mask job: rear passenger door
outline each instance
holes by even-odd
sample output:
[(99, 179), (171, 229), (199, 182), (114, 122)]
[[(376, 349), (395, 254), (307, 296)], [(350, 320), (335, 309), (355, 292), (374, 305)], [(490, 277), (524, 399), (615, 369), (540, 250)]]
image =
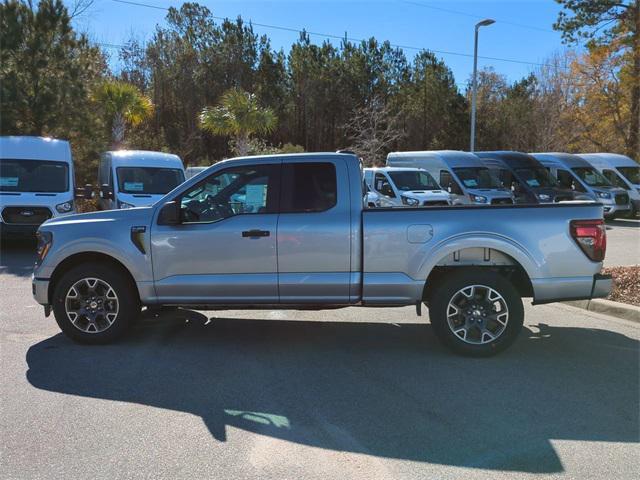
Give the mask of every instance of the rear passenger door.
[(279, 302), (287, 304), (320, 302), (342, 304), (349, 303), (351, 267), (351, 214), (347, 165), (340, 159), (296, 159), (282, 163), (280, 210), (277, 232)]

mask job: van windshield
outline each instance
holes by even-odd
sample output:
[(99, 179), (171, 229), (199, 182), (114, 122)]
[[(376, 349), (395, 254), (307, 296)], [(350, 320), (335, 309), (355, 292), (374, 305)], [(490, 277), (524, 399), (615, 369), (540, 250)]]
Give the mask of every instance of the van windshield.
[(489, 172), (488, 168), (484, 167), (465, 167), (463, 168), (454, 168), (453, 170), (466, 188), (475, 188), (488, 189), (503, 188), (499, 180)]
[(388, 173), (395, 185), (400, 191), (421, 190), (440, 190), (440, 187), (432, 176), (426, 172), (420, 171), (389, 171)]
[(162, 168), (152, 167), (117, 167), (118, 186), (120, 192), (132, 194), (166, 194), (184, 181), (184, 172), (179, 169)]
[(548, 187), (555, 187), (559, 184), (544, 167), (528, 167), (526, 168), (518, 168), (514, 170), (522, 180), (531, 188)]
[(635, 185), (640, 185), (640, 167), (616, 167), (619, 172), (631, 183)]
[(63, 162), (51, 161), (16, 159), (0, 159), (0, 191), (13, 192), (32, 192), (55, 193), (67, 192), (69, 189), (69, 165)]
[(611, 183), (598, 171), (591, 167), (577, 167), (572, 169), (575, 174), (583, 181), (588, 185), (592, 187), (598, 187), (611, 186)]

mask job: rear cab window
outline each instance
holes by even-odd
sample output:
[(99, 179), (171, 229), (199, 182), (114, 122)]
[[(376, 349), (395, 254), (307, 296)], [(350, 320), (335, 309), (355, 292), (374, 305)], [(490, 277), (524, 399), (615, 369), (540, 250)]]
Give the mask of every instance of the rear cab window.
[(337, 181), (335, 164), (328, 162), (318, 162), (308, 163), (282, 163), (282, 186), (280, 200), (280, 213), (303, 213), (322, 212), (333, 208), (337, 203)]

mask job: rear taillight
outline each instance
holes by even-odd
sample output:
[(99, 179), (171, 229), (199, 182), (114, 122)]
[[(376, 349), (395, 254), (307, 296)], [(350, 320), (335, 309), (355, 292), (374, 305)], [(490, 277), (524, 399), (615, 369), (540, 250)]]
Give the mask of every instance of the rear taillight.
[(571, 235), (582, 250), (592, 261), (603, 261), (605, 256), (606, 248), (606, 230), (604, 220), (601, 219), (597, 220), (572, 220), (570, 223), (570, 229)]

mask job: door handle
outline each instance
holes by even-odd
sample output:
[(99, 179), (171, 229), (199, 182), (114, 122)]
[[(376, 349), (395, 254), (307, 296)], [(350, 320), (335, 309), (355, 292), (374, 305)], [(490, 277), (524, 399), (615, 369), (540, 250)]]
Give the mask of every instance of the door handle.
[(243, 231), (242, 233), (242, 237), (247, 238), (247, 237), (251, 238), (266, 237), (270, 236), (270, 231), (261, 230), (257, 229), (252, 229), (254, 230)]

